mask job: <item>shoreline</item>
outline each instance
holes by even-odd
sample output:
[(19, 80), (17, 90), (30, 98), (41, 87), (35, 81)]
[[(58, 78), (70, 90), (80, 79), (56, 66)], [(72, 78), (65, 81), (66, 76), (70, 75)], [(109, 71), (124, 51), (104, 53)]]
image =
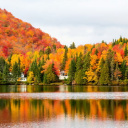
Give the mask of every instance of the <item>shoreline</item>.
[(0, 83), (0, 87), (2, 85), (27, 85), (38, 86), (36, 85), (41, 86), (59, 86), (63, 85), (68, 86), (110, 86), (108, 87), (115, 86), (128, 86), (128, 83), (126, 83), (123, 81), (116, 82), (116, 81), (111, 82), (110, 84), (102, 85), (94, 83), (80, 84), (67, 84), (63, 82), (65, 81), (58, 81), (60, 82), (48, 83), (50, 84), (38, 83), (34, 83), (30, 84), (26, 82), (10, 82), (4, 83), (6, 82)]

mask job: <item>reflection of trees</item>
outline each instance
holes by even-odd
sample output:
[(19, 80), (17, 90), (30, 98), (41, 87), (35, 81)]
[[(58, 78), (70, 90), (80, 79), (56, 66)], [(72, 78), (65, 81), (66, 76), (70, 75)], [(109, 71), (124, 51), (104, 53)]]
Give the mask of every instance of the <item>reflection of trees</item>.
[(14, 85), (9, 86), (5, 85), (5, 86), (3, 85), (1, 86), (0, 87), (0, 91), (1, 93), (10, 92), (119, 92), (117, 91), (123, 92), (128, 91), (128, 90), (127, 86), (112, 86), (114, 87), (108, 86), (67, 86), (63, 85), (59, 86), (50, 86), (52, 85), (46, 86), (41, 86), (35, 85), (37, 86), (25, 85), (16, 85), (18, 86)]
[(89, 85), (85, 86), (80, 86), (82, 85), (78, 86), (70, 86), (72, 87), (68, 86), (68, 91), (75, 92), (119, 92), (117, 91), (122, 92), (128, 91), (128, 90), (127, 86), (112, 86), (114, 87), (108, 86), (87, 86)]
[(12, 86), (8, 85), (4, 85), (0, 86), (0, 93), (15, 92), (58, 92), (59, 90), (59, 86), (41, 86), (35, 85), (37, 86), (25, 85), (10, 85)]
[(97, 118), (101, 120), (105, 120), (108, 118), (115, 120), (127, 120), (128, 118), (128, 101), (124, 100), (53, 100), (43, 99), (45, 100), (29, 99), (24, 100), (22, 99), (0, 99), (0, 122), (2, 122), (4, 117), (8, 123), (11, 119), (12, 122), (26, 121), (39, 120), (43, 121), (52, 119), (53, 118), (59, 118), (60, 115), (68, 115), (72, 117), (73, 119), (76, 115), (77, 116), (80, 118)]
[(3, 99), (0, 99), (0, 110), (3, 110), (7, 105), (8, 101)]

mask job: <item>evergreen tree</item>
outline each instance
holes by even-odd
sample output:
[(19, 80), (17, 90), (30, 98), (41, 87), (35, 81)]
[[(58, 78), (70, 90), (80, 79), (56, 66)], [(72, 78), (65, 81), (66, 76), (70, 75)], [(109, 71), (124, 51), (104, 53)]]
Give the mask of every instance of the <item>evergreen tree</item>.
[(81, 68), (80, 70), (78, 70), (75, 74), (75, 80), (76, 84), (83, 84), (83, 73), (82, 75), (83, 72)]
[(70, 46), (69, 48), (74, 49), (76, 48), (74, 41)]
[(3, 57), (0, 57), (0, 72), (3, 73), (3, 70), (5, 65), (5, 61)]
[(113, 38), (112, 46), (116, 45), (115, 44), (115, 40)]
[(123, 38), (122, 40), (122, 36), (120, 36), (120, 42), (122, 42)]
[(114, 58), (112, 56), (112, 59), (110, 63), (110, 69), (111, 81), (115, 80), (114, 79)]
[(83, 84), (83, 73), (82, 75), (83, 71), (82, 73), (83, 63), (82, 58), (82, 54), (81, 52), (77, 60), (76, 65), (75, 79), (75, 82), (78, 84)]
[(80, 68), (81, 70), (83, 66), (82, 53), (80, 53), (80, 54), (76, 60), (77, 60), (76, 63), (76, 71), (80, 70)]
[(44, 74), (43, 77), (43, 83), (46, 84), (48, 83), (47, 78), (47, 74)]
[(106, 85), (110, 83), (109, 72), (108, 61), (106, 60), (104, 64), (103, 68), (101, 68), (101, 75), (99, 81), (100, 84), (102, 85)]
[(45, 54), (47, 54), (47, 60), (51, 59), (49, 58), (49, 54), (52, 52), (50, 47), (47, 47), (46, 51), (45, 49)]
[[(44, 75), (44, 81), (42, 81), (46, 84), (49, 84), (49, 83), (58, 81), (58, 77), (55, 72), (54, 69), (54, 64), (53, 64), (49, 65), (49, 66), (45, 72)], [(48, 83), (46, 83), (46, 82), (47, 82)]]
[(38, 61), (34, 60), (31, 65), (29, 70), (33, 72), (35, 77), (36, 74), (37, 76), (38, 69), (37, 62)]
[(121, 66), (120, 70), (121, 68), (122, 77), (121, 77), (124, 81), (125, 77), (126, 65), (126, 61), (124, 60), (121, 65)]
[(111, 81), (115, 80), (114, 79), (114, 70), (115, 66), (114, 61), (114, 52), (110, 50), (108, 50), (107, 57), (108, 65), (109, 69), (109, 73)]
[(83, 70), (84, 74), (90, 67), (90, 60), (91, 60), (90, 56), (90, 52), (89, 52), (85, 55), (84, 59)]
[(102, 69), (104, 65), (105, 62), (103, 58), (102, 57), (100, 64), (100, 68)]
[(9, 66), (6, 62), (3, 70), (3, 75), (2, 75), (4, 82), (8, 82), (9, 80)]
[(43, 77), (44, 73), (41, 73), (43, 69), (42, 65), (43, 67), (44, 63), (45, 65), (44, 56), (41, 61), (39, 61), (38, 67), (39, 73), (38, 77), (39, 75), (39, 82), (42, 81), (43, 81)]
[(12, 73), (14, 81), (16, 82), (19, 76), (20, 78), (21, 74), (21, 73), (19, 65), (16, 61), (12, 68)]
[(99, 71), (97, 71), (97, 76), (98, 78), (96, 79), (99, 79), (101, 75), (102, 70), (104, 66), (105, 62), (103, 58), (102, 57), (100, 63), (99, 67)]
[(65, 51), (62, 64), (61, 66), (61, 70), (64, 70), (65, 69), (65, 65), (67, 60), (67, 54), (68, 50), (66, 46), (65, 48)]
[(33, 61), (30, 67), (29, 71), (32, 71), (34, 75), (35, 79), (35, 81), (36, 83), (41, 82), (41, 70), (42, 72), (41, 68), (42, 70), (41, 65), (41, 61), (38, 66), (37, 64), (37, 61), (35, 61), (37, 60)]
[[(90, 67), (90, 62), (91, 58), (90, 57), (90, 53), (89, 52), (84, 56), (83, 65), (82, 76), (85, 77), (86, 77), (85, 74), (86, 70), (87, 72)], [(85, 79), (83, 79), (83, 84), (86, 84), (87, 82), (87, 80)]]
[(67, 82), (68, 84), (72, 84), (73, 79), (74, 80), (76, 68), (75, 61), (76, 60), (72, 59), (70, 65), (69, 65), (68, 78)]

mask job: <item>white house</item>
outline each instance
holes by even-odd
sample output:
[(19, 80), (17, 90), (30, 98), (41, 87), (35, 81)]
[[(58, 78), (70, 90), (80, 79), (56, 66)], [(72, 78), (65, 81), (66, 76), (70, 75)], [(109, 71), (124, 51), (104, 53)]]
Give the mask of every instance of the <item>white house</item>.
[[(27, 76), (26, 78), (22, 72), (21, 75), (17, 80), (18, 81), (24, 82), (27, 81)], [(14, 81), (14, 78), (12, 77), (13, 75), (10, 71), (9, 76), (10, 74), (10, 81)]]
[(27, 77), (25, 77), (23, 73), (21, 73), (21, 77), (17, 80), (20, 81), (24, 82), (27, 81)]
[(66, 71), (60, 71), (59, 79), (62, 80), (67, 79), (68, 78), (68, 74), (66, 73), (64, 72)]

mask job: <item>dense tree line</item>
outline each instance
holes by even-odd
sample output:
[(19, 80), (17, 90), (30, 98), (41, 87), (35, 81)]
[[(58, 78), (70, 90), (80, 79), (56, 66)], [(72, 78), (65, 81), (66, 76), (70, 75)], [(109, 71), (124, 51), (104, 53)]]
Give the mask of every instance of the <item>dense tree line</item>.
[[(127, 44), (128, 40), (125, 38), (120, 37), (120, 39), (116, 40), (113, 42), (109, 44), (104, 43), (104, 42), (97, 44), (93, 45), (90, 51), (86, 52), (86, 54), (82, 53), (80, 53), (78, 57), (77, 54), (75, 57), (71, 59), (71, 64), (70, 62), (68, 74), (69, 75), (67, 84), (82, 84), (93, 83), (99, 85), (121, 84), (128, 84), (128, 56)], [(108, 47), (111, 46), (111, 48)]]
[(73, 42), (70, 49), (66, 45), (64, 48), (54, 49), (54, 51), (48, 52), (41, 51), (29, 52), (23, 55), (24, 54), (12, 54), (6, 58), (1, 57), (0, 60), (0, 80), (3, 82), (7, 82), (12, 81), (16, 82), (18, 78), (19, 78), (22, 72), (28, 77), (27, 81), (29, 84), (36, 83), (41, 83), (48, 84), (52, 82), (55, 82), (59, 80), (59, 75), (61, 71), (66, 71), (64, 72), (68, 74), (68, 78), (69, 79), (65, 80), (67, 84), (86, 84), (91, 83), (99, 85), (122, 84), (127, 84), (128, 82), (128, 51), (127, 47), (128, 43), (126, 43), (128, 40), (125, 38), (120, 37), (119, 39), (111, 43), (107, 44), (102, 41), (102, 43), (98, 43), (93, 45), (87, 44), (83, 46), (74, 47), (75, 45)]

